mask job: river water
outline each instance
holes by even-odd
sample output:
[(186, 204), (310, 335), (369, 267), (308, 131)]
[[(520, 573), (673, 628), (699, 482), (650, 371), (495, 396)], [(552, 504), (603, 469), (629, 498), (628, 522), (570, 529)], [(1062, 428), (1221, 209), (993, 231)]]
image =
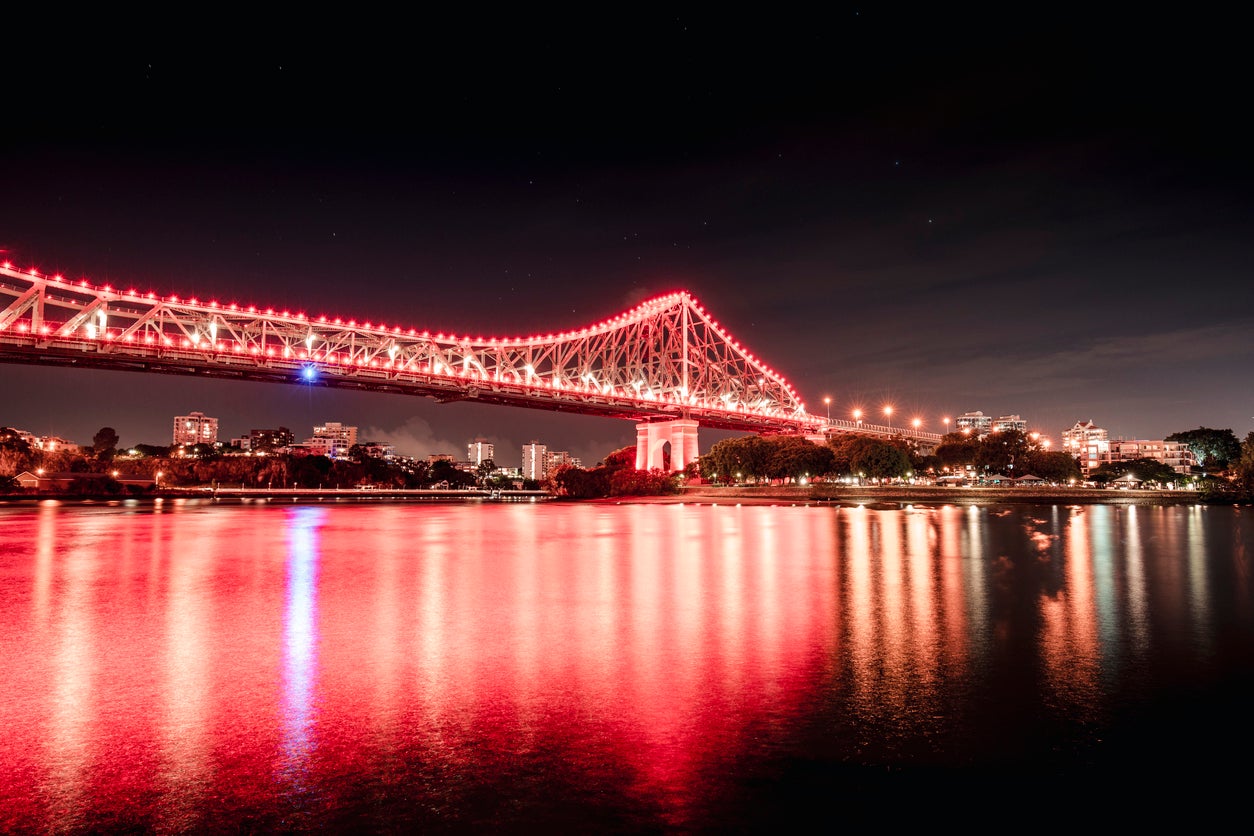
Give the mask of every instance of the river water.
[(1143, 821), (1211, 826), (1248, 807), (1242, 775), (1254, 733), (1254, 511), (1239, 507), (1107, 505), (884, 506), (564, 503), (232, 502), (206, 500), (0, 506), (0, 830), (7, 832), (750, 832), (798, 822), (830, 829), (854, 823), (1010, 826)]

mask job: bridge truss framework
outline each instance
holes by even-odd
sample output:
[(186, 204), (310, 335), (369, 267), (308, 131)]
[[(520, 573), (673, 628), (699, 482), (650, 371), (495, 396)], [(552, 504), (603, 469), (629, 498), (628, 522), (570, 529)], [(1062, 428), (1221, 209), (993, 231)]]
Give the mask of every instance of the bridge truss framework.
[[(820, 434), (827, 422), (810, 414), (789, 383), (730, 336), (689, 293), (681, 291), (654, 298), (616, 316), (577, 330), (513, 338), (476, 338), (239, 305), (122, 290), (15, 268), (7, 262), (0, 266), (0, 362), (135, 371), (320, 386), (431, 397), (441, 402), (462, 400), (627, 419), (639, 423), (639, 466), (660, 466), (660, 446), (670, 441), (674, 470), (696, 457), (696, 427), (763, 433)], [(674, 430), (646, 426), (664, 422)]]

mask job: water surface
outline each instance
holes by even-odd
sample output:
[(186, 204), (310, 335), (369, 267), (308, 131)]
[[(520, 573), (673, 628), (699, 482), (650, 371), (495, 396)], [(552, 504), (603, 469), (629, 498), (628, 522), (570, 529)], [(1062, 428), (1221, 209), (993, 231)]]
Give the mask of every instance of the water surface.
[(227, 503), (207, 501), (73, 505), (52, 502), (0, 509), (0, 828), (18, 832), (532, 830), (597, 832), (769, 830), (785, 822), (927, 822), (989, 814), (1001, 802), (1061, 813), (1202, 823), (1229, 809), (1232, 782), (1254, 736), (1254, 533), (1250, 509), (1194, 506), (857, 507), (660, 504)]

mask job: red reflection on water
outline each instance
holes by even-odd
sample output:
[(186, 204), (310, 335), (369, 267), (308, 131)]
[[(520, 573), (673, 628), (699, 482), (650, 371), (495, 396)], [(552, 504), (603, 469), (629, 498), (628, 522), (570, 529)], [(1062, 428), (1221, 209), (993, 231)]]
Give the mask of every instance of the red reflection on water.
[(866, 752), (885, 751), (884, 734), (897, 735), (933, 723), (938, 711), (941, 667), (958, 676), (968, 668), (969, 642), (962, 554), (957, 541), (964, 521), (960, 512), (952, 508), (875, 511), (860, 507), (840, 511), (840, 538), (848, 551), (842, 556), (847, 575), (841, 609), (847, 619), (848, 647), (853, 691)]
[(1109, 507), (1071, 507), (1066, 524), (1063, 576), (1065, 582), (1055, 595), (1041, 597), (1042, 634), (1040, 644), (1045, 678), (1054, 696), (1064, 696), (1068, 704), (1075, 706), (1091, 706), (1100, 673), (1101, 651), (1094, 581), (1094, 537), (1110, 535), (1104, 528), (1099, 532), (1093, 529), (1090, 518), (1095, 514), (1108, 515)]
[[(779, 762), (951, 764), (970, 752), (1002, 754), (1019, 702), (977, 747), (963, 735), (982, 726), (973, 714), (1003, 698), (1036, 704), (1020, 687), (1024, 664), (1063, 718), (1095, 707), (1119, 651), (1108, 622), (1162, 620), (1156, 653), (1205, 632), (1195, 621), (1224, 603), (1203, 574), (1204, 519), (1144, 512), (1072, 509), (1043, 520), (969, 507), (895, 509), (652, 505), (227, 505), (186, 503), (153, 509), (55, 506), (0, 514), (0, 667), (9, 675), (0, 705), (0, 830), (134, 829), (184, 832), (298, 828), (402, 806), (469, 824), (498, 822), (491, 811), (560, 802), (632, 811), (650, 828), (701, 823), (701, 813), (772, 777)], [(1167, 541), (1176, 519), (1189, 550), (1181, 561)], [(1008, 682), (1008, 690), (969, 697), (991, 681)], [(1133, 646), (1148, 661), (1148, 638)]]
[(267, 807), (288, 813), (333, 808), (353, 779), (397, 770), (412, 793), (415, 781), (431, 780), (446, 799), (468, 791), (464, 783), (501, 781), (527, 761), (551, 762), (675, 822), (720, 788), (724, 766), (752, 752), (831, 672), (837, 589), (834, 536), (827, 513), (747, 507), (694, 512), (681, 506), (545, 509), (503, 506), (498, 508), (192, 508), (157, 514), (45, 508), (4, 533), (38, 545), (25, 571), (24, 609), (5, 601), (18, 671), (5, 698), (6, 716), (22, 716), (2, 744), (7, 821), (57, 829), (141, 823), (162, 830), (196, 829)]

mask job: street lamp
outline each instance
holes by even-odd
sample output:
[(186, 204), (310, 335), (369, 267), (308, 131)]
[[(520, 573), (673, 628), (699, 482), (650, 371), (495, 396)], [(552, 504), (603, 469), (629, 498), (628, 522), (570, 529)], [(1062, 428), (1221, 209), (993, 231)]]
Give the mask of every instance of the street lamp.
[(945, 434), (948, 434), (948, 428), (950, 421), (950, 417), (943, 417), (943, 422), (945, 430)]
[(824, 402), (827, 409), (827, 420), (829, 425), (831, 420), (830, 415), (830, 411), (831, 397), (824, 397)]
[(860, 428), (861, 423), (862, 413), (861, 409), (854, 409), (852, 413), (853, 417), (855, 421)]
[(913, 418), (912, 425), (915, 431), (918, 432), (920, 428), (921, 424), (921, 419), (917, 418)]
[(890, 405), (886, 405), (883, 410), (886, 420), (889, 426), (891, 426), (891, 416), (893, 412), (893, 407)]

